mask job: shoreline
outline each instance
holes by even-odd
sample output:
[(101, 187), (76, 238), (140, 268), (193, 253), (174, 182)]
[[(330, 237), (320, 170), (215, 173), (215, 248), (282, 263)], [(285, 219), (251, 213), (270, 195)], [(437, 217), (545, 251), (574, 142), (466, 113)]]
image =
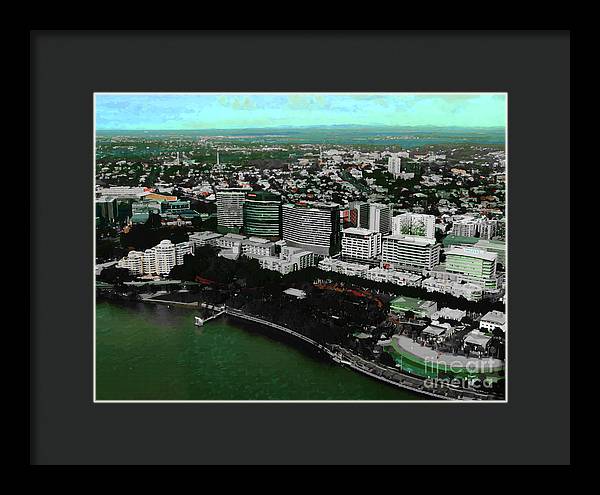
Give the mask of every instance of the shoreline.
[[(335, 352), (311, 339), (288, 328), (252, 315), (248, 315), (240, 311), (226, 306), (222, 314), (229, 318), (236, 318), (249, 323), (254, 323), (264, 328), (278, 331), (282, 334), (294, 337), (295, 342), (309, 344), (312, 348), (321, 358), (325, 355), (329, 361), (350, 369), (376, 380), (424, 397), (417, 399), (426, 401), (437, 400), (464, 402), (504, 402), (504, 399), (486, 394), (481, 394), (472, 390), (460, 389), (444, 386), (437, 393), (429, 390), (423, 390), (426, 378), (408, 374), (402, 370), (384, 368), (379, 364), (366, 360), (346, 349), (336, 345), (339, 350)], [(149, 298), (134, 300), (102, 298), (109, 302), (122, 302), (155, 304), (168, 306), (172, 305), (178, 308), (187, 309), (201, 309), (200, 303), (187, 303)], [(396, 381), (386, 377), (384, 373), (400, 375), (400, 381)], [(401, 400), (397, 402), (405, 402)]]

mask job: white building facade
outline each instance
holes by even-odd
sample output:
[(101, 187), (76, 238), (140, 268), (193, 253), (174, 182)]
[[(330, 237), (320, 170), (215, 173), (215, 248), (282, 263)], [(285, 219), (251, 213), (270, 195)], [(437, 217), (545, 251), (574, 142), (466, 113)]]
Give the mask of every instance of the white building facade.
[(342, 231), (342, 256), (349, 259), (364, 260), (373, 259), (381, 253), (382, 235), (380, 232), (376, 232), (361, 228), (349, 228)]
[(143, 252), (139, 251), (132, 251), (118, 262), (117, 267), (128, 269), (130, 273), (137, 276), (146, 275), (167, 275), (175, 265), (180, 265), (184, 263), (184, 256), (188, 254), (193, 254), (193, 244), (189, 242), (185, 242), (174, 244), (169, 240), (163, 240), (158, 245)]
[(417, 236), (395, 235), (383, 236), (382, 251), (382, 264), (384, 268), (403, 268), (408, 270), (419, 271), (425, 269), (431, 269), (440, 262), (441, 245), (437, 243), (432, 239)]

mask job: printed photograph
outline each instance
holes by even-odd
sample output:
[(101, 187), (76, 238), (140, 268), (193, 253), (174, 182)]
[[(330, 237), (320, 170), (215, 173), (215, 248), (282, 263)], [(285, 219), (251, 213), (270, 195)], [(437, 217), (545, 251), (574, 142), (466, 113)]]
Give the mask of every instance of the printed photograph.
[(94, 397), (95, 402), (216, 401), (506, 402), (508, 398), (507, 257), (507, 93), (94, 93), (95, 238)]

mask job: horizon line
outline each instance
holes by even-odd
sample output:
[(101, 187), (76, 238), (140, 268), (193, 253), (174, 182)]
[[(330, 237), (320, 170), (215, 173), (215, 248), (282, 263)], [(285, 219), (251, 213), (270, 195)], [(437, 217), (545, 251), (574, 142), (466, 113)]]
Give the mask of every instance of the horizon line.
[(308, 125), (289, 125), (237, 127), (209, 127), (203, 128), (173, 129), (141, 128), (136, 129), (102, 128), (96, 128), (96, 131), (193, 131), (216, 130), (234, 130), (257, 129), (299, 128), (342, 127), (360, 127), (371, 128), (376, 127), (399, 128), (416, 128), (467, 129), (505, 129), (507, 125), (481, 126), (474, 126), (458, 125), (454, 126), (432, 125), (403, 125), (381, 124), (312, 124)]

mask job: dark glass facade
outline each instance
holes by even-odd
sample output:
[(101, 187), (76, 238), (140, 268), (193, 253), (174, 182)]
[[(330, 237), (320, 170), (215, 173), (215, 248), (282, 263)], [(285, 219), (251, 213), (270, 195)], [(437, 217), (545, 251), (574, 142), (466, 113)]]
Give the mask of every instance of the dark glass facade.
[(281, 238), (281, 198), (279, 195), (264, 191), (254, 191), (246, 194), (243, 210), (244, 234), (251, 236), (255, 236), (272, 239), (277, 239)]

